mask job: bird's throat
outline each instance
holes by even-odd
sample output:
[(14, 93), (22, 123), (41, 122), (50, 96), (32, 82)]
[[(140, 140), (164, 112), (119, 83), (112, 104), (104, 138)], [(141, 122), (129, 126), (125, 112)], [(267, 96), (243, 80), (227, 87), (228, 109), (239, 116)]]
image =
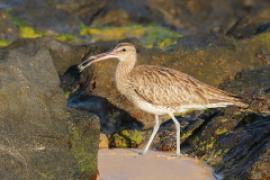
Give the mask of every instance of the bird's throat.
[(132, 58), (125, 61), (120, 61), (117, 66), (116, 71), (115, 78), (117, 89), (123, 94), (125, 94), (124, 90), (127, 88), (128, 84), (128, 80), (129, 74), (133, 69), (136, 63), (136, 58)]
[(124, 60), (121, 61), (121, 59), (119, 62), (116, 69), (116, 79), (119, 78), (123, 78), (127, 77), (127, 76), (133, 69), (136, 63), (136, 56), (130, 56), (128, 59)]

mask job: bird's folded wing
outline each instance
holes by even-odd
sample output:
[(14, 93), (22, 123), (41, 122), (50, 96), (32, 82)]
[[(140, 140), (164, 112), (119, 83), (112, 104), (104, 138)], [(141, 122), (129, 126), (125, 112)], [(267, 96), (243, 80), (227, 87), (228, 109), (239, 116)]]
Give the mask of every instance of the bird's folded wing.
[(171, 107), (189, 106), (196, 105), (206, 106), (206, 105), (218, 103), (232, 103), (240, 100), (234, 98), (227, 93), (223, 91), (216, 88), (210, 86), (195, 79), (188, 75), (172, 69), (156, 66), (148, 66), (144, 65), (142, 66), (137, 66), (131, 73), (130, 80), (131, 86), (139, 97), (146, 101), (155, 105)]

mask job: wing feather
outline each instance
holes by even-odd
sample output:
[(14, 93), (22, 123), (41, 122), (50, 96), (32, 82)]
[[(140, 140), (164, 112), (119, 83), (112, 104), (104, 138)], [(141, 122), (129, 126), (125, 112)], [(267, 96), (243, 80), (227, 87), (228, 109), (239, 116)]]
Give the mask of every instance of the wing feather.
[(129, 77), (131, 84), (131, 88), (133, 88), (137, 95), (146, 101), (155, 105), (169, 107), (175, 107), (195, 105), (200, 105), (205, 106), (210, 104), (219, 103), (232, 103), (241, 102), (236, 98), (232, 97), (230, 94), (201, 82), (190, 76), (184, 73), (171, 69), (163, 67), (158, 66), (144, 65), (136, 66)]

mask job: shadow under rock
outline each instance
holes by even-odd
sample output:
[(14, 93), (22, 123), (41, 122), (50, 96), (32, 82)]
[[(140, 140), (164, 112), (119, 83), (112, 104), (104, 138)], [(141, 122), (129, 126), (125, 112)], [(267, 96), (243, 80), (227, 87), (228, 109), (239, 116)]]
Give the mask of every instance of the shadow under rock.
[(125, 111), (116, 107), (112, 104), (106, 99), (102, 97), (96, 96), (88, 95), (84, 89), (85, 87), (80, 87), (80, 74), (77, 68), (77, 64), (69, 68), (64, 74), (61, 78), (61, 86), (65, 92), (70, 92), (71, 94), (67, 102), (68, 107), (77, 109), (85, 111), (96, 114), (100, 118), (101, 132), (110, 135), (120, 131), (124, 129), (136, 129), (140, 130), (143, 129), (143, 124), (132, 117)]

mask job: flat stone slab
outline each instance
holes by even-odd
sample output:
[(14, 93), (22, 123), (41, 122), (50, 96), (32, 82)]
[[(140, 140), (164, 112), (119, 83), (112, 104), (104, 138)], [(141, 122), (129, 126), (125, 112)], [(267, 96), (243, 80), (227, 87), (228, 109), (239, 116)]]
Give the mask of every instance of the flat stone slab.
[(193, 180), (197, 179), (204, 180), (214, 180), (213, 170), (208, 166), (204, 163), (197, 159), (185, 156), (177, 157), (172, 153), (168, 153), (155, 151), (150, 151), (145, 155), (140, 155), (141, 150), (135, 149), (101, 149), (98, 153), (98, 166), (100, 174), (102, 180), (155, 180), (159, 179), (182, 180)]

